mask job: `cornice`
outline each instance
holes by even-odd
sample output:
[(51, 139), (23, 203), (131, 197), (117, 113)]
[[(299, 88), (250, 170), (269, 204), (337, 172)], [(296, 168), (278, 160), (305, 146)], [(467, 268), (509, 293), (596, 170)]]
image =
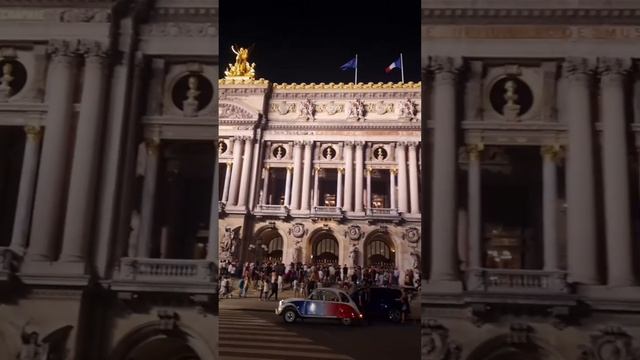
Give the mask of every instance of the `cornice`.
[(377, 83), (369, 82), (367, 83), (318, 83), (320, 84), (312, 83), (274, 83), (274, 90), (325, 90), (329, 89), (334, 90), (338, 89), (341, 90), (353, 90), (376, 89), (421, 89), (421, 82), (394, 83), (392, 82), (385, 83), (379, 82)]
[(467, 24), (477, 23), (482, 24), (527, 24), (546, 23), (576, 25), (590, 23), (596, 25), (605, 23), (618, 24), (629, 24), (636, 25), (640, 19), (640, 8), (622, 8), (618, 9), (606, 8), (515, 8), (506, 7), (502, 8), (430, 8), (422, 9), (423, 23), (432, 25), (453, 23), (457, 24), (461, 22)]
[(177, 7), (158, 7), (151, 10), (150, 15), (152, 21), (167, 21), (174, 22), (178, 21), (195, 22), (209, 22), (219, 17), (219, 9), (216, 7), (207, 7), (203, 6), (193, 7), (183, 6)]
[[(269, 81), (262, 78), (260, 79), (249, 79), (227, 78), (223, 78), (218, 80), (219, 85), (229, 88), (253, 87), (266, 88), (269, 86)], [(229, 86), (234, 85), (236, 86)]]
[(331, 100), (376, 99), (405, 99), (408, 97), (414, 99), (421, 99), (421, 93), (419, 89), (400, 89), (388, 88), (386, 89), (362, 89), (358, 91), (340, 91), (336, 90), (330, 91), (317, 91), (302, 89), (303, 91), (287, 90), (274, 91), (271, 98), (274, 100), (291, 100), (298, 99), (303, 100), (307, 99), (320, 100)]
[(108, 8), (116, 4), (117, 0), (0, 0), (0, 7), (6, 6), (11, 7), (19, 7), (23, 8), (38, 7), (56, 7), (65, 6), (77, 8), (78, 7), (95, 7)]

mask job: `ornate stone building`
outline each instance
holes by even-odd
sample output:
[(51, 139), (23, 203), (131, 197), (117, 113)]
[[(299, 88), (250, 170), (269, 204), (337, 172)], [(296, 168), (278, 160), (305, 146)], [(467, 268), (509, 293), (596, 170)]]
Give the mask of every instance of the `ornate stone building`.
[(91, 0), (2, 0), (0, 8), (0, 359), (216, 359), (217, 342), (217, 219), (215, 170), (217, 136), (218, 0)]
[(220, 134), (219, 151), (220, 257), (221, 261), (259, 262), (272, 261), (349, 265), (382, 265), (397, 266), (401, 270), (419, 268), (420, 254), (420, 123), (420, 84), (409, 83), (309, 84), (273, 84), (265, 80), (230, 76), (220, 81)]
[(425, 278), (423, 282), (423, 359), (584, 359), (611, 360), (640, 358), (640, 289), (637, 285), (640, 263), (639, 153), (640, 149), (640, 80), (637, 62), (640, 58), (640, 4), (636, 1), (615, 0), (555, 1), (518, 1), (422, 0), (422, 56), (425, 75), (423, 82), (423, 123), (427, 137), (424, 160), (432, 166), (426, 167), (425, 203), (430, 206), (429, 221), (425, 223)]

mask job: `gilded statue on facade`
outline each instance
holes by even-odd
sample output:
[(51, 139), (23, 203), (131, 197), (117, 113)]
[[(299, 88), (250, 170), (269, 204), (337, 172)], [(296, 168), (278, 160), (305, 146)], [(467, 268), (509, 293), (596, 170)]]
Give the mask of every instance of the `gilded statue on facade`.
[(233, 45), (231, 48), (236, 57), (234, 64), (229, 64), (229, 68), (225, 72), (226, 78), (236, 78), (255, 79), (255, 63), (250, 64), (248, 60), (249, 56), (249, 49), (244, 48), (240, 47), (237, 51)]

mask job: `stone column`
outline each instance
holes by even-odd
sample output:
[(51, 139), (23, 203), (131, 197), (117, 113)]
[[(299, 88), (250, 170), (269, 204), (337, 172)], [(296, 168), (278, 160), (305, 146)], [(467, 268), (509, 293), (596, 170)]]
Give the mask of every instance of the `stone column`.
[(435, 74), (433, 85), (434, 98), (433, 109), (435, 125), (434, 134), (433, 154), (432, 229), (431, 242), (432, 240), (431, 282), (454, 281), (459, 281), (458, 259), (456, 245), (456, 214), (457, 210), (456, 189), (457, 150), (456, 141), (456, 124), (457, 120), (456, 111), (456, 70), (453, 58), (443, 57), (431, 58), (431, 68)]
[(291, 193), (291, 185), (292, 165), (288, 165), (286, 169), (287, 170), (286, 174), (285, 191), (285, 206), (290, 207)]
[(312, 153), (313, 141), (304, 141), (304, 168), (302, 181), (301, 200), (301, 210), (309, 210), (310, 200), (310, 186), (312, 167)]
[(345, 211), (353, 211), (353, 197), (352, 193), (353, 187), (353, 142), (347, 140), (344, 144), (344, 148), (343, 152), (344, 156), (345, 164), (344, 194), (343, 205)]
[(314, 169), (314, 190), (313, 194), (314, 198), (313, 199), (314, 207), (320, 206), (319, 205), (319, 193), (318, 195), (319, 189), (319, 174), (320, 168), (316, 166)]
[(366, 171), (367, 183), (367, 191), (366, 208), (369, 209), (372, 207), (372, 202), (371, 183), (371, 178), (372, 168), (368, 167)]
[(336, 202), (336, 207), (338, 208), (342, 208), (343, 202), (342, 197), (343, 199), (343, 187), (342, 174), (345, 170), (342, 168), (338, 168), (337, 171), (337, 181)]
[(625, 74), (631, 66), (621, 59), (604, 58), (600, 60), (599, 69), (602, 74), (601, 87), (601, 120), (603, 128), (602, 137), (602, 146), (606, 241), (607, 265), (608, 273), (607, 286), (632, 286), (636, 280), (634, 274), (631, 214), (629, 172), (625, 94)]
[(418, 171), (417, 150), (418, 142), (408, 142), (409, 168), (409, 186), (410, 202), (411, 214), (420, 214), (420, 201), (418, 181)]
[(100, 149), (106, 89), (106, 73), (108, 65), (107, 53), (102, 51), (100, 43), (90, 44), (89, 51), (86, 55), (83, 85), (78, 123), (76, 133), (76, 139), (72, 165), (63, 237), (62, 251), (60, 257), (60, 261), (69, 262), (84, 262), (87, 255), (87, 246), (92, 234), (93, 219), (95, 204), (95, 191), (97, 184), (97, 173), (100, 156)]
[(141, 226), (137, 250), (136, 257), (147, 258), (151, 256), (153, 230), (154, 226), (154, 213), (156, 193), (156, 188), (158, 173), (158, 168), (160, 152), (160, 143), (159, 139), (148, 139), (146, 142), (147, 156), (142, 193)]
[(238, 201), (238, 192), (240, 185), (240, 181), (242, 165), (242, 156), (243, 140), (239, 137), (235, 137), (230, 140), (233, 142), (233, 163), (231, 175), (231, 181), (227, 201), (227, 205), (237, 205)]
[(218, 253), (219, 249), (218, 233), (219, 235), (219, 213), (218, 208), (219, 186), (219, 151), (214, 152), (216, 158), (213, 173), (212, 190), (209, 221), (209, 228), (208, 241), (206, 251), (206, 259), (214, 262), (217, 266), (219, 257)]
[(18, 195), (10, 248), (15, 252), (22, 255), (24, 253), (27, 242), (35, 187), (36, 181), (37, 169), (39, 161), (42, 133), (42, 129), (37, 126), (26, 126), (25, 131), (27, 135), (26, 139), (19, 186)]
[(298, 141), (294, 141), (293, 146), (293, 174), (291, 196), (291, 209), (296, 210), (300, 209), (301, 182), (302, 178), (302, 142)]
[(263, 183), (262, 204), (264, 205), (268, 204), (268, 193), (269, 185), (270, 167), (267, 165), (263, 170), (264, 178)]
[(396, 178), (397, 170), (398, 169), (394, 168), (389, 170), (390, 182), (390, 208), (393, 209), (397, 209), (396, 198)]
[(228, 199), (229, 194), (229, 190), (231, 175), (233, 163), (227, 160), (226, 164), (225, 179), (224, 178), (223, 192), (221, 202), (226, 203)]
[(246, 207), (249, 194), (250, 186), (249, 188), (252, 169), (253, 139), (247, 137), (244, 141), (244, 150), (242, 164), (242, 168), (238, 200), (237, 206)]
[(363, 191), (364, 193), (363, 181), (364, 163), (363, 152), (364, 142), (359, 141), (355, 143), (355, 163), (356, 161), (355, 168), (355, 212), (363, 212)]
[(403, 142), (398, 142), (396, 148), (396, 156), (398, 168), (398, 212), (405, 213), (409, 212), (407, 180), (406, 153), (406, 144)]
[(594, 158), (592, 134), (593, 129), (592, 124), (591, 103), (592, 99), (590, 91), (591, 81), (591, 71), (586, 59), (578, 58), (571, 58), (564, 62), (564, 74), (567, 78), (566, 113), (569, 132), (569, 142), (567, 158), (567, 191), (568, 217), (567, 221), (568, 233), (567, 245), (569, 281), (584, 284), (595, 284), (599, 283), (597, 245), (595, 188), (594, 169)]
[(469, 269), (477, 269), (482, 267), (482, 250), (483, 246), (482, 241), (482, 233), (481, 194), (481, 176), (480, 153), (483, 149), (483, 144), (473, 144), (467, 146), (468, 154), (468, 194), (469, 236), (468, 241), (469, 245)]
[(557, 181), (557, 168), (556, 161), (559, 150), (559, 146), (544, 146), (541, 150), (543, 157), (543, 238), (544, 260), (544, 271), (554, 271), (559, 269), (559, 265), (557, 235), (558, 230), (557, 223), (558, 208), (557, 207), (558, 196)]
[(48, 74), (48, 87), (47, 96), (48, 110), (45, 121), (46, 125), (33, 212), (34, 221), (31, 226), (31, 237), (26, 259), (37, 261), (52, 261), (56, 255), (57, 241), (62, 223), (62, 212), (64, 201), (68, 163), (70, 159), (69, 149), (73, 118), (73, 97), (76, 80), (75, 75), (77, 62), (70, 50), (72, 45), (65, 41), (56, 41), (51, 43), (52, 57)]

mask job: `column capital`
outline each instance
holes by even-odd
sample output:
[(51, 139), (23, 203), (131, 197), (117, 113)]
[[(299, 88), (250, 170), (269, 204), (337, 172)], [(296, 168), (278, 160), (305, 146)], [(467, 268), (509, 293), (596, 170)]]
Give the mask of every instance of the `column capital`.
[(484, 144), (480, 143), (475, 143), (477, 144), (467, 144), (466, 146), (466, 150), (469, 155), (469, 158), (474, 160), (478, 160), (481, 152), (484, 150)]
[(227, 161), (226, 164), (229, 168), (230, 167), (233, 165), (233, 162), (231, 161)]
[(350, 140), (346, 140), (348, 141), (344, 141), (344, 146), (347, 147), (352, 147), (354, 145), (354, 141)]
[(563, 150), (561, 145), (557, 144), (552, 144), (554, 145), (546, 145), (542, 146), (540, 150), (541, 154), (543, 157), (553, 161), (557, 160), (562, 154)]
[(293, 164), (288, 164), (286, 167), (287, 171), (290, 172), (292, 171), (294, 167)]
[(365, 145), (365, 141), (354, 141), (355, 146), (358, 148), (360, 148), (364, 146)]
[(407, 142), (405, 141), (399, 141), (395, 143), (396, 147), (399, 148), (403, 149), (407, 146)]
[(147, 150), (148, 154), (157, 154), (160, 144), (160, 140), (161, 139), (153, 137), (155, 138), (147, 138), (145, 139), (145, 143)]
[(42, 137), (42, 127), (35, 125), (28, 125), (24, 127), (25, 132), (30, 140), (38, 142)]
[[(338, 167), (340, 168), (337, 168), (338, 173), (343, 174), (345, 170), (343, 167)], [(640, 149), (639, 150), (640, 152)]]
[(631, 69), (631, 61), (627, 59), (607, 57), (603, 57), (598, 59), (597, 71), (601, 74), (601, 82), (602, 86), (613, 85), (621, 86), (624, 80), (624, 78)]
[(418, 141), (408, 141), (406, 142), (407, 146), (412, 147), (414, 148), (418, 146), (420, 142)]
[(584, 82), (589, 81), (595, 69), (594, 63), (590, 59), (579, 57), (567, 57), (562, 65), (563, 72), (563, 76), (567, 78), (572, 81)]
[(443, 84), (451, 84), (456, 82), (457, 78), (457, 74), (462, 64), (462, 59), (457, 57), (441, 56), (429, 56), (427, 68), (435, 74), (434, 87)]
[(302, 147), (302, 146), (304, 143), (304, 141), (300, 140), (294, 140), (293, 142), (293, 146), (296, 147)]
[(366, 168), (367, 175), (370, 175), (373, 171), (374, 169), (370, 166)]
[(306, 147), (309, 147), (313, 145), (314, 141), (310, 140), (304, 140), (303, 143)]

